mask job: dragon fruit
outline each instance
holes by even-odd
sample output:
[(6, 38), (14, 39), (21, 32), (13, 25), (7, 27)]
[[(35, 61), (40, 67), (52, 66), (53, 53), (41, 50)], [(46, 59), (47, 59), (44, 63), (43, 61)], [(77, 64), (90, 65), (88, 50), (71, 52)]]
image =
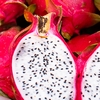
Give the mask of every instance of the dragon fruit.
[[(58, 16), (62, 17), (62, 20), (61, 33), (63, 37), (69, 40), (74, 34), (78, 34), (79, 35), (81, 29), (89, 27), (94, 25), (98, 23), (99, 21), (100, 23), (100, 17), (97, 13), (96, 15), (96, 8), (94, 4), (94, 1), (97, 5), (96, 0), (93, 1), (93, 0), (72, 0), (74, 1), (68, 0), (42, 0), (44, 1), (36, 0), (27, 0), (27, 1), (29, 5), (31, 4), (35, 4), (37, 6), (36, 9), (35, 13), (39, 15), (43, 15), (47, 13), (54, 12), (55, 12), (58, 18)], [(41, 3), (41, 7), (40, 5)]]
[[(89, 48), (89, 47), (94, 46), (94, 47), (100, 43), (100, 31), (98, 31), (90, 35), (88, 34), (84, 34), (76, 36), (68, 41), (67, 43), (72, 52), (78, 54), (79, 55), (83, 52), (85, 52), (83, 51)], [(81, 45), (83, 46), (80, 46)], [(92, 49), (93, 49), (93, 48), (92, 47)]]
[(73, 0), (73, 2), (69, 0), (65, 0), (62, 2), (65, 2), (72, 14), (71, 18), (69, 15), (69, 17), (67, 16), (62, 19), (62, 33), (63, 37), (64, 37), (69, 40), (71, 37), (72, 36), (75, 34), (78, 34), (79, 35), (81, 29), (89, 27), (94, 25), (98, 23), (99, 21), (100, 23), (100, 16), (97, 14), (96, 13), (95, 6), (93, 0), (87, 0), (89, 1), (85, 0)]
[[(55, 19), (55, 14), (51, 13), (48, 14), (44, 16), (34, 16), (33, 21), (33, 22), (29, 31), (25, 34), (19, 33), (19, 34), (12, 43), (13, 44), (14, 42), (14, 45), (11, 45), (12, 59), (11, 68), (12, 66), (12, 74), (15, 85), (17, 89), (21, 95), (24, 100), (56, 100), (54, 99), (61, 100), (75, 100), (76, 94), (76, 81), (75, 83), (77, 73), (77, 69), (75, 65), (75, 60), (74, 56), (69, 50), (64, 40), (57, 31), (57, 30), (54, 24), (53, 23), (54, 17)], [(13, 49), (13, 53), (12, 51)]]
[(5, 31), (0, 32), (0, 70), (1, 68), (0, 73), (0, 91), (1, 91), (8, 95), (8, 97), (13, 98), (11, 99), (15, 98), (15, 95), (13, 91), (13, 85), (11, 80), (10, 67), (10, 61), (9, 48), (10, 44), (14, 38), (16, 34), (20, 31), (20, 28), (16, 26), (14, 27), (13, 27)]
[(43, 15), (47, 14), (46, 9), (45, 11), (46, 5), (45, 0), (26, 0), (28, 4), (29, 5), (34, 4), (36, 7), (36, 9), (34, 13), (39, 15)]
[(100, 98), (100, 94), (99, 96), (100, 92), (100, 52), (99, 54), (100, 50), (100, 44), (99, 44), (95, 47), (97, 48), (94, 48), (90, 54), (87, 55), (84, 51), (80, 56), (79, 56), (77, 61), (79, 70), (79, 78), (77, 80), (78, 84), (77, 85), (78, 88), (77, 89), (79, 90), (78, 99), (76, 100), (80, 99), (78, 100), (99, 100)]
[(25, 0), (1, 0), (0, 3), (0, 26), (3, 24), (12, 22), (15, 23), (16, 23), (16, 18), (17, 18), (23, 14), (25, 8), (26, 10), (27, 6), (23, 3), (25, 3)]
[(49, 2), (46, 0), (47, 1), (46, 6), (46, 11), (49, 12), (56, 12), (56, 14), (60, 15), (59, 7), (62, 8), (62, 22), (61, 33), (63, 36), (65, 38), (69, 40), (73, 34), (79, 34), (81, 29), (89, 27), (94, 25), (98, 23), (99, 21), (100, 23), (100, 16), (94, 12), (96, 12), (95, 6), (93, 0), (72, 0), (74, 1), (66, 0), (62, 0), (64, 1), (58, 0), (60, 1), (56, 0), (49, 0)]

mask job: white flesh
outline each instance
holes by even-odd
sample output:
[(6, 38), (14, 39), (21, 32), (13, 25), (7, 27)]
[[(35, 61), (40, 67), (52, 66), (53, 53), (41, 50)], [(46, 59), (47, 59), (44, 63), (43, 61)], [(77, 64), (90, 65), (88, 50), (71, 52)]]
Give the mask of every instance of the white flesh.
[(31, 33), (24, 37), (19, 43), (16, 49), (15, 50), (12, 61), (12, 68), (14, 80), (19, 91), (24, 99), (25, 100), (74, 100), (75, 96), (75, 81), (76, 73), (75, 64), (73, 59), (69, 51), (61, 40), (57, 37), (51, 34), (47, 37), (49, 38), (43, 38), (35, 36)]
[(100, 100), (100, 46), (92, 55), (88, 60), (86, 65), (84, 69), (84, 72), (82, 84), (82, 100)]

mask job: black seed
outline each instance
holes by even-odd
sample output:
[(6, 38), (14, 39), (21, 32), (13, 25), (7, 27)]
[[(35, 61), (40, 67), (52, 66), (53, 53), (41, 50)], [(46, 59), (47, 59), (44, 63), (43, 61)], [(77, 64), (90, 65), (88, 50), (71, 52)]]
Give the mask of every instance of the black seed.
[(25, 42), (22, 43), (25, 44)]
[(59, 99), (61, 97), (59, 94)]
[(43, 99), (47, 100), (47, 97), (46, 97)]
[(92, 77), (92, 75), (89, 76)]
[(63, 70), (63, 68), (60, 69)]
[(98, 74), (98, 78), (100, 78), (100, 74)]
[(48, 94), (51, 92), (47, 91), (47, 95)]
[(69, 98), (69, 100), (72, 100), (72, 98)]
[(18, 60), (18, 58), (15, 59)]
[(88, 74), (85, 75), (88, 76)]
[(31, 51), (34, 51), (32, 48)]
[(24, 94), (27, 96), (29, 94)]
[(30, 52), (30, 50), (27, 51)]
[(65, 87), (68, 88), (68, 86)]
[(50, 43), (53, 43), (53, 41), (50, 41)]
[(64, 100), (66, 97), (63, 97)]
[(30, 97), (30, 99), (33, 99), (33, 97)]
[(56, 67), (56, 70), (60, 68), (58, 67)]
[(25, 88), (22, 89), (25, 90)]
[(36, 83), (35, 81), (35, 85), (38, 85), (37, 81)]
[(58, 86), (60, 86), (60, 83), (58, 83)]
[(61, 61), (61, 59), (58, 60)]
[(88, 89), (87, 92), (90, 92)]
[(58, 39), (57, 42), (60, 42)]
[(95, 60), (92, 60), (92, 62), (95, 62)]
[(15, 73), (18, 74), (18, 72)]
[(51, 76), (54, 76), (54, 74), (50, 73)]
[(70, 64), (72, 64), (72, 61), (69, 61)]
[(59, 90), (56, 91), (59, 92)]
[(64, 83), (68, 82), (66, 81), (68, 80), (64, 80)]
[[(66, 58), (69, 59), (69, 57)], [(69, 60), (69, 62), (70, 62), (70, 61)]]
[(84, 88), (87, 88), (87, 86), (84, 86)]
[(51, 90), (50, 88), (51, 94), (53, 92), (52, 88)]
[(96, 97), (96, 95), (93, 96)]

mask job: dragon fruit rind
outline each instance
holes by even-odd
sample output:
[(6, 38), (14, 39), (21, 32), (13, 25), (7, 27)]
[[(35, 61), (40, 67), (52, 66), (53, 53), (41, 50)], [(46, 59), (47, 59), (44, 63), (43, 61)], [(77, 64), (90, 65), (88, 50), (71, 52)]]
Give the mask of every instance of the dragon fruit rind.
[[(66, 44), (66, 43), (60, 35), (56, 30), (57, 30), (54, 24), (53, 25), (53, 20), (55, 15), (52, 13), (50, 13), (44, 16), (35, 16), (34, 19), (33, 23), (31, 26), (30, 30), (19, 39), (19, 37), (18, 37), (12, 42), (17, 45), (13, 47), (13, 44), (12, 47), (13, 51), (12, 60), (12, 65), (11, 63), (12, 70), (12, 74), (14, 82), (19, 92), (24, 100), (56, 100), (54, 99), (61, 100), (75, 100), (76, 95), (76, 91), (75, 86), (76, 88), (76, 81), (75, 83), (76, 78), (77, 70), (73, 56), (73, 55), (69, 50)], [(21, 35), (22, 34), (18, 35), (21, 36)]]

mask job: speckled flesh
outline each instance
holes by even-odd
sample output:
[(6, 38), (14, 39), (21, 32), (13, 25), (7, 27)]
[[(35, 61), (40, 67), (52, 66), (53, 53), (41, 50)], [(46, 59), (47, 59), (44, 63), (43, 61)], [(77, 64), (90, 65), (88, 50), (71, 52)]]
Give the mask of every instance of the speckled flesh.
[(83, 72), (82, 86), (82, 90), (81, 88), (82, 92), (82, 100), (100, 100), (100, 45), (96, 50), (90, 57), (87, 62)]
[(56, 35), (50, 34), (49, 34), (47, 38), (42, 38), (33, 34), (35, 33), (33, 32), (27, 35), (23, 38), (21, 40), (18, 44), (14, 52), (12, 60), (12, 71), (15, 83), (24, 100), (74, 100), (75, 98), (76, 91), (75, 86), (75, 82), (76, 72), (74, 60), (72, 57), (72, 56), (67, 48), (61, 39), (59, 39)]

